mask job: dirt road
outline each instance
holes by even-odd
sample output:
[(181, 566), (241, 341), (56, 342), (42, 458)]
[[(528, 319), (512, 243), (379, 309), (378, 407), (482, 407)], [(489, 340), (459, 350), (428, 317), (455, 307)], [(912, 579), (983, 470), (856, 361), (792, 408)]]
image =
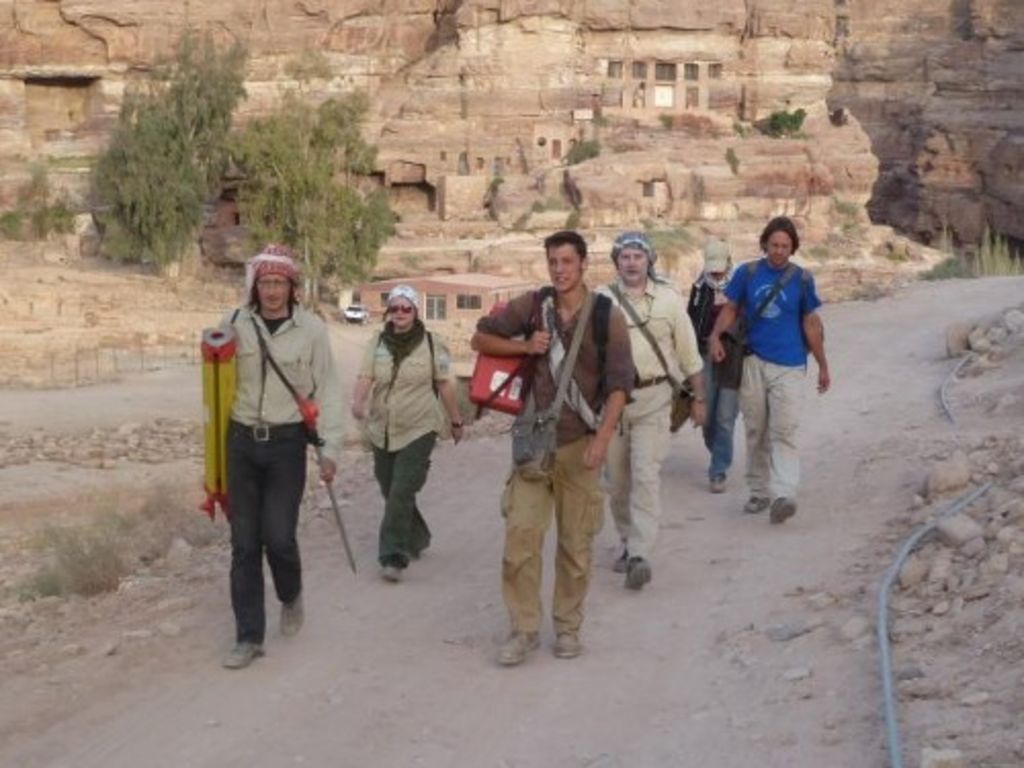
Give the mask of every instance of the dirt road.
[[(935, 392), (954, 363), (943, 356), (946, 324), (1021, 302), (1024, 279), (921, 283), (881, 301), (828, 306), (825, 315), (834, 390), (824, 397), (814, 394), (810, 375), (802, 429), (803, 479), (798, 516), (779, 529), (739, 511), (745, 497), (741, 471), (734, 471), (725, 496), (707, 494), (704, 449), (694, 431), (677, 436), (664, 473), (665, 512), (651, 586), (640, 593), (627, 592), (611, 569), (614, 534), (609, 522), (600, 536), (580, 658), (569, 662), (552, 657), (550, 626), (542, 635), (542, 649), (521, 668), (500, 669), (492, 659), (507, 626), (498, 584), (502, 535), (496, 502), (508, 460), (507, 437), (486, 437), (438, 450), (421, 505), (434, 531), (434, 545), (399, 586), (381, 582), (374, 569), (375, 529), (382, 506), (373, 487), (364, 479), (349, 496), (347, 510), (362, 571), (356, 578), (347, 571), (329, 519), (314, 516), (301, 529), (306, 569), (307, 624), (298, 638), (284, 639), (271, 629), (265, 657), (244, 673), (222, 671), (217, 662), (232, 638), (226, 577), (204, 581), (181, 636), (151, 643), (144, 654), (105, 656), (91, 649), (81, 658), (0, 684), (0, 722), (12, 722), (57, 687), (77, 711), (49, 724), (41, 713), (0, 746), (0, 764), (15, 766), (315, 766), (548, 768), (694, 766), (721, 768), (862, 768), (883, 764), (879, 686), (871, 637), (849, 640), (838, 631), (852, 616), (868, 614), (873, 603), (862, 587), (878, 580), (861, 566), (896, 547), (878, 544), (887, 520), (905, 510), (921, 479), (931, 445), (950, 439), (950, 427), (940, 416)], [(87, 676), (106, 679), (103, 696), (88, 695)], [(81, 393), (66, 393), (65, 408)]]

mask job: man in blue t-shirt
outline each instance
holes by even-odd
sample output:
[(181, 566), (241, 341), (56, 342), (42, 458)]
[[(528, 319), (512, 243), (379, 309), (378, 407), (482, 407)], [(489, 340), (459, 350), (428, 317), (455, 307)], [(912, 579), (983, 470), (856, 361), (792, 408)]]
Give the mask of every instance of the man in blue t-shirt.
[(763, 258), (739, 266), (725, 290), (727, 300), (708, 339), (710, 356), (717, 362), (726, 358), (720, 335), (733, 327), (740, 316), (744, 319), (749, 356), (745, 357), (739, 403), (744, 417), (747, 443), (747, 480), (751, 495), (743, 511), (756, 514), (770, 508), (770, 522), (780, 524), (796, 513), (796, 493), (799, 481), (799, 457), (796, 442), (808, 350), (818, 364), (818, 392), (827, 392), (831, 382), (824, 346), (824, 328), (816, 309), (821, 305), (810, 273), (789, 261), (800, 245), (794, 222), (783, 216), (769, 221), (760, 238)]

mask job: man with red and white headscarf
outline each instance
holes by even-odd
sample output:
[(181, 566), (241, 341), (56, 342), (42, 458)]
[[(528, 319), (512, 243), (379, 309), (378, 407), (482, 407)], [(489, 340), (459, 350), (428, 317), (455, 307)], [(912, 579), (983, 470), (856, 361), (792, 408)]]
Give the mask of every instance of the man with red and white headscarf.
[[(301, 562), (296, 536), (299, 508), (305, 485), (307, 464), (307, 432), (296, 399), (288, 385), (301, 397), (314, 400), (319, 408), (318, 433), (325, 440), (320, 478), (329, 484), (334, 479), (343, 434), (340, 384), (324, 323), (297, 302), (300, 274), (290, 247), (270, 244), (246, 264), (247, 305), (234, 311), (226, 320), (233, 326), (238, 342), (236, 392), (227, 439), (227, 473), (232, 545), (231, 596), (236, 622), (236, 644), (224, 660), (225, 668), (244, 668), (263, 653), (265, 626), (263, 551), (269, 563), (277, 596), (281, 602), (280, 634), (293, 636), (302, 627), (303, 615)], [(273, 358), (288, 384), (269, 362)]]

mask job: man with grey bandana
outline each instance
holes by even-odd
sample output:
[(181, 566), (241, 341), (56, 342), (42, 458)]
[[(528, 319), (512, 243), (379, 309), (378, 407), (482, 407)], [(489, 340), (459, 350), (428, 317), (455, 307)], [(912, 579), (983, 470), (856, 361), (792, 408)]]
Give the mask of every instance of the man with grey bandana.
[[(648, 238), (642, 232), (624, 232), (616, 238), (611, 254), (618, 273), (616, 281), (598, 290), (623, 307), (629, 332), (636, 377), (631, 401), (626, 407), (608, 450), (606, 465), (611, 510), (622, 544), (622, 550), (614, 569), (625, 574), (626, 588), (641, 590), (652, 578), (651, 560), (661, 516), (660, 471), (669, 447), (669, 428), (673, 395), (672, 381), (689, 380), (695, 393), (691, 417), (697, 427), (705, 421), (702, 364), (694, 331), (686, 312), (685, 300), (669, 283), (657, 276), (654, 267), (657, 255)], [(657, 345), (665, 365), (641, 328), (646, 329)], [(633, 311), (625, 311), (626, 302)]]

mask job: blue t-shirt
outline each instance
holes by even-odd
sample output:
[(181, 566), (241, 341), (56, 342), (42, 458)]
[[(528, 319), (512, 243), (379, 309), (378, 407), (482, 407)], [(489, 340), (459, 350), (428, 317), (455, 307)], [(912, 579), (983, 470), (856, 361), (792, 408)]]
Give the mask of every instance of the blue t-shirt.
[(726, 297), (738, 306), (748, 319), (748, 343), (755, 355), (769, 362), (785, 366), (806, 366), (807, 348), (803, 337), (802, 317), (816, 310), (821, 305), (811, 274), (799, 268), (757, 319), (752, 319), (756, 310), (786, 269), (775, 269), (763, 257), (758, 262), (752, 276), (748, 262), (737, 268), (725, 290)]

